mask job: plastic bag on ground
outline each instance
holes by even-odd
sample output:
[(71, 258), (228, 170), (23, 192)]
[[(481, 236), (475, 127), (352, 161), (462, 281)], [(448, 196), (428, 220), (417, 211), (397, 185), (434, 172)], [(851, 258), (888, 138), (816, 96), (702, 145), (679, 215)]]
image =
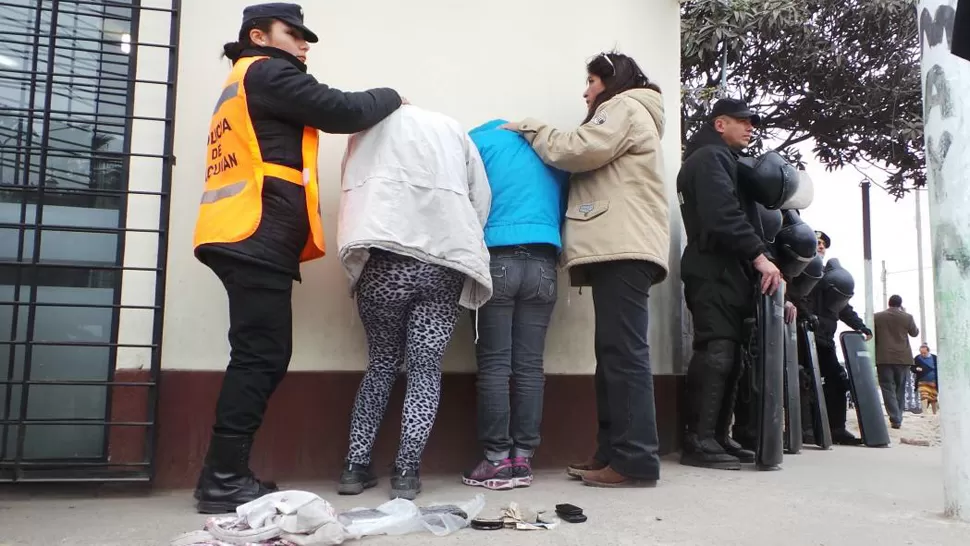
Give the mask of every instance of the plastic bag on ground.
[(257, 546), (328, 546), (341, 544), (349, 537), (345, 528), (338, 522), (336, 512), (329, 503), (313, 493), (292, 490), (272, 493), (238, 507), (235, 516), (210, 517), (206, 522), (204, 531), (183, 535), (172, 542), (172, 546)]
[(485, 508), (485, 499), (482, 493), (464, 504), (433, 504), (422, 509), (409, 500), (398, 499), (382, 504), (376, 509), (355, 509), (338, 515), (330, 504), (315, 494), (301, 491), (283, 491), (270, 494), (239, 507), (235, 516), (210, 517), (205, 524), (205, 530), (184, 534), (174, 540), (171, 546), (331, 546), (367, 536), (386, 535), (401, 535), (428, 531), (437, 536), (449, 535), (467, 526)]
[[(412, 502), (404, 499), (396, 499), (383, 504), (375, 509), (358, 508), (342, 513), (337, 518), (351, 537), (355, 538), (379, 535), (401, 535), (422, 532), (429, 532), (437, 536), (447, 536), (468, 526), (472, 520), (478, 516), (485, 507), (485, 496), (480, 494), (466, 503), (450, 504), (432, 504), (424, 511)], [(439, 512), (432, 509), (441, 506), (456, 506), (465, 514), (465, 518), (446, 511)]]

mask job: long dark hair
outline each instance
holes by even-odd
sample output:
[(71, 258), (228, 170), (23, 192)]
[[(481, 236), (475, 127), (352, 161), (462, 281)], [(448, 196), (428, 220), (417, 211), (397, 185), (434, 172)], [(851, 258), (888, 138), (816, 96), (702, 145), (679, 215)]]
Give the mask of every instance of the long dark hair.
[(222, 56), (229, 59), (233, 62), (237, 61), (245, 50), (254, 47), (250, 37), (251, 30), (256, 29), (269, 33), (275, 19), (271, 18), (260, 18), (253, 20), (242, 26), (239, 32), (237, 41), (224, 44)]
[(661, 93), (660, 87), (650, 81), (633, 58), (617, 52), (597, 54), (586, 66), (588, 74), (598, 76), (603, 82), (605, 88), (590, 106), (587, 116), (583, 123), (587, 123), (593, 118), (596, 111), (602, 104), (619, 94), (629, 90), (641, 88), (648, 89)]

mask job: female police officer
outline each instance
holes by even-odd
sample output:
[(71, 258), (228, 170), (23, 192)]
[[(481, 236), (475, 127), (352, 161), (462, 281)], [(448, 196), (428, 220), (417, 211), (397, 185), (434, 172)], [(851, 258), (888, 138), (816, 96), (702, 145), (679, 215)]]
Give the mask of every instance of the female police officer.
[(319, 40), (304, 24), (302, 8), (297, 4), (273, 3), (245, 7), (238, 41), (224, 45), (224, 54), (234, 65), (219, 97), (210, 123), (205, 184), (194, 239), (195, 255), (223, 281), (229, 301), (231, 355), (216, 408), (216, 418), (207, 455), (195, 495), (200, 513), (226, 513), (275, 489), (273, 484), (257, 481), (248, 464), (253, 435), (260, 426), (268, 400), (286, 372), (292, 351), (292, 282), (300, 280), (299, 263), (324, 256), (325, 249), (318, 200), (317, 151), (319, 130), (331, 133), (355, 133), (374, 126), (402, 105), (402, 98), (391, 88), (349, 94), (322, 84), (306, 73), (307, 45)]

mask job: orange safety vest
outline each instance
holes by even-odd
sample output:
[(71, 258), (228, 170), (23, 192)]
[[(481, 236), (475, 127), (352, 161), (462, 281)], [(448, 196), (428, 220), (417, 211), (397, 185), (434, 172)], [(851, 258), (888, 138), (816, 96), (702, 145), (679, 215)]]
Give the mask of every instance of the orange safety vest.
[(304, 186), (310, 227), (310, 233), (300, 257), (301, 262), (325, 256), (325, 245), (320, 210), (317, 162), (319, 138), (316, 128), (306, 127), (303, 133), (302, 147), (303, 171), (263, 161), (249, 112), (244, 78), (249, 68), (256, 62), (269, 57), (261, 56), (239, 59), (231, 71), (211, 119), (207, 149), (206, 179), (194, 236), (194, 246), (217, 243), (233, 243), (245, 240), (254, 234), (262, 218), (262, 194), (265, 176)]

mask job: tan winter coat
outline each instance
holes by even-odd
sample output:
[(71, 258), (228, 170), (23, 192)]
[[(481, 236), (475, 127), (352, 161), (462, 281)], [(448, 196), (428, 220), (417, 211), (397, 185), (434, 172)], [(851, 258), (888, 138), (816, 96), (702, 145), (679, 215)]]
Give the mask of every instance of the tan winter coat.
[(563, 230), (564, 245), (562, 263), (569, 272), (572, 286), (590, 286), (590, 280), (581, 265), (622, 260), (641, 260), (651, 262), (663, 267), (663, 273), (654, 281), (660, 283), (667, 275), (670, 238), (664, 164), (661, 146), (665, 120), (661, 94), (651, 90), (637, 89), (622, 93), (601, 105), (590, 122), (572, 131), (560, 131), (532, 118), (519, 123), (518, 129), (547, 164), (571, 173), (567, 212)]

